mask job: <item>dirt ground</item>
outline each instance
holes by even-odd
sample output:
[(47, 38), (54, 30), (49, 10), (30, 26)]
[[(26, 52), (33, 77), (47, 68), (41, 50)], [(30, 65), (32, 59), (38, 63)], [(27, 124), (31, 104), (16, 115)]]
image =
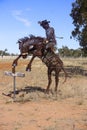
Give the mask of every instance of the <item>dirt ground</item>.
[[(11, 59), (6, 59), (2, 58), (4, 59), (0, 59), (0, 130), (87, 130), (87, 76), (77, 75), (73, 75), (68, 77), (66, 82), (63, 85), (64, 78), (65, 77), (60, 75), (60, 79), (57, 93), (54, 92), (55, 81), (54, 80), (54, 76), (52, 77), (53, 81), (51, 86), (51, 90), (49, 94), (44, 93), (45, 88), (46, 90), (47, 82), (47, 69), (45, 65), (38, 59), (36, 59), (33, 63), (31, 72), (26, 72), (25, 70), (26, 66), (29, 61), (26, 59), (27, 60), (23, 60), (21, 59), (18, 63), (18, 65), (15, 71), (25, 73), (25, 77), (16, 77), (16, 94), (15, 103), (13, 100), (13, 95), (14, 97), (13, 90), (13, 77), (9, 76), (7, 76), (3, 73), (6, 71), (11, 71), (11, 65), (13, 60)], [(78, 65), (87, 69), (87, 64), (86, 60), (66, 59), (65, 61), (63, 58), (64, 64), (65, 65), (71, 65), (78, 66)], [(3, 95), (3, 93), (8, 95), (9, 94), (11, 96), (7, 96)]]

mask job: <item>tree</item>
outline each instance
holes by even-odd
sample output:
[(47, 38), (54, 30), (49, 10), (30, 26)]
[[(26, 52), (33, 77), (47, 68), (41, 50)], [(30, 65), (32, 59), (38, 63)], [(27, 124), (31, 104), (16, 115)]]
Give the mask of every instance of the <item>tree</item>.
[(0, 50), (0, 54), (3, 58), (4, 54), (5, 56), (10, 55), (7, 51), (9, 50), (5, 49), (4, 50)]
[(87, 54), (87, 0), (76, 0), (76, 1), (72, 3), (72, 8), (70, 16), (71, 16), (73, 20), (73, 24), (75, 27), (73, 31), (72, 32), (72, 36), (78, 40), (80, 45), (83, 49), (85, 52), (85, 49)]
[(81, 48), (75, 49), (70, 49), (66, 46), (62, 46), (62, 48), (59, 48), (58, 51), (60, 56), (65, 57), (78, 57), (85, 56), (84, 53), (83, 53)]

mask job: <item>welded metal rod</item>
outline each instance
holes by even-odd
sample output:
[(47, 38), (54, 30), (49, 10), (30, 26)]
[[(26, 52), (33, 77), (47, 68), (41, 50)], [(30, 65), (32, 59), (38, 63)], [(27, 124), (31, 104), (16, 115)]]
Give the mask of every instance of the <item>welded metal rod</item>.
[(13, 85), (14, 89), (13, 87), (14, 91), (14, 97), (13, 98), (15, 102), (16, 95), (15, 97), (16, 93), (16, 78), (17, 77), (13, 76)]
[(13, 89), (14, 95), (13, 98), (15, 102), (16, 95), (15, 97), (16, 93), (16, 83), (15, 70), (15, 66), (16, 68), (15, 63), (12, 68), (12, 71), (14, 75), (13, 76)]

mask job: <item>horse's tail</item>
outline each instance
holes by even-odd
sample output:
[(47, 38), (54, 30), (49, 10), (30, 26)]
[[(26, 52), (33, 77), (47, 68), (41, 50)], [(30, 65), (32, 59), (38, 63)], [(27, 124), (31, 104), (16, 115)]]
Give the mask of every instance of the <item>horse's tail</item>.
[(66, 71), (63, 65), (63, 63), (61, 59), (60, 59), (58, 55), (57, 56), (57, 62), (60, 64), (61, 68), (63, 71), (65, 75), (65, 81), (64, 79), (63, 83), (67, 81), (66, 80), (68, 76)]
[(64, 84), (66, 82), (68, 75), (64, 67), (62, 65), (62, 69), (65, 75), (65, 78), (63, 82)]

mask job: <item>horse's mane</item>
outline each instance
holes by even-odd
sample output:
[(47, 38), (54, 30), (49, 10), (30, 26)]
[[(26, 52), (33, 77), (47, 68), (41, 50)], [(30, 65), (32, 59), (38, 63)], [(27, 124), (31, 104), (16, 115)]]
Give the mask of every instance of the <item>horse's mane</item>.
[(29, 34), (30, 38), (30, 39), (34, 39), (43, 41), (44, 39), (44, 38), (40, 36), (36, 36), (31, 34), (30, 36)]
[(25, 38), (20, 38), (18, 41), (18, 43), (25, 42), (30, 38), (28, 37), (23, 37)]
[(30, 34), (28, 37), (20, 38), (17, 43), (22, 43), (20, 42), (24, 43), (28, 41), (29, 40), (39, 40), (39, 42), (43, 42), (44, 40), (44, 38), (40, 36), (37, 36)]

